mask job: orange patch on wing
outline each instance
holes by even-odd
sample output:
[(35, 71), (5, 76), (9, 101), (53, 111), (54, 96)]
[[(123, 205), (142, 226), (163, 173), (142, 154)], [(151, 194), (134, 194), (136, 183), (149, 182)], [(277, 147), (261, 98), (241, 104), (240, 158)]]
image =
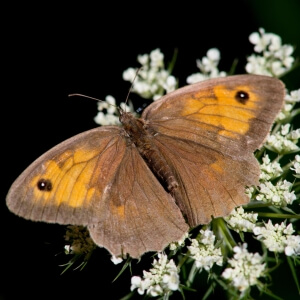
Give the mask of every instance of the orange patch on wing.
[[(236, 134), (244, 135), (249, 129), (250, 125), (249, 121), (255, 117), (256, 104), (259, 100), (255, 94), (251, 90), (248, 86), (239, 86), (235, 89), (230, 90), (224, 86), (217, 86), (213, 88), (213, 93), (201, 91), (193, 98), (186, 100), (186, 104), (182, 113), (184, 115), (191, 119), (195, 119), (206, 124), (217, 127), (220, 135), (233, 138), (237, 138)], [(248, 93), (249, 98), (244, 104), (239, 102), (236, 98), (236, 92), (241, 91)]]
[(86, 164), (79, 164), (75, 166), (80, 166), (80, 168), (78, 167), (79, 175), (71, 178), (74, 180), (73, 186), (71, 187), (70, 196), (70, 201), (68, 201), (68, 204), (73, 207), (79, 207), (83, 205), (89, 201), (87, 200), (91, 200), (90, 193), (88, 198), (87, 196), (88, 192), (88, 187), (92, 177), (95, 166), (93, 159)]
[(59, 164), (62, 162), (63, 163), (69, 158), (72, 156), (73, 156), (73, 151), (69, 150), (67, 151), (66, 151), (62, 153), (58, 156), (55, 159), (56, 163)]
[(223, 174), (224, 172), (224, 161), (217, 160), (217, 161), (212, 164), (210, 164), (210, 167), (215, 171), (220, 174)]
[(92, 199), (96, 191), (95, 188), (89, 188), (87, 191), (86, 198), (88, 203), (89, 202), (92, 200)]
[(125, 206), (123, 205), (117, 205), (119, 206), (114, 205), (113, 204), (112, 209), (113, 214), (116, 214), (123, 219), (125, 216)]
[[(40, 179), (49, 179), (54, 187), (55, 182), (59, 181), (61, 177), (61, 168), (58, 163), (52, 160), (50, 160), (45, 163), (45, 172), (42, 174), (37, 175), (33, 177), (30, 183), (30, 185), (33, 189), (34, 193), (34, 198), (37, 202), (42, 200), (46, 201), (51, 200), (54, 194), (55, 187), (53, 190), (49, 191), (45, 191), (39, 190), (37, 186)], [(71, 157), (64, 162), (64, 167), (65, 165), (70, 167), (72, 164), (71, 160), (73, 159)]]
[(79, 149), (74, 152), (74, 161), (75, 165), (77, 163), (85, 162), (89, 160), (94, 158), (95, 156), (99, 155), (99, 151), (96, 147), (96, 149), (92, 149), (88, 148), (90, 149), (86, 150)]
[[(59, 206), (60, 204), (64, 203), (72, 207), (79, 207), (90, 201), (94, 193), (94, 189), (89, 189), (91, 180), (95, 167), (95, 162), (93, 158), (97, 155), (98, 151), (90, 151), (76, 150), (71, 157), (71, 151), (67, 151), (59, 156), (54, 160), (50, 160), (45, 163), (45, 171), (43, 174), (35, 176), (30, 183), (34, 190), (34, 194), (36, 201), (42, 201), (46, 203), (51, 201), (53, 205)], [(37, 186), (38, 182), (41, 178), (50, 180), (52, 184), (53, 188), (51, 191), (40, 191)]]

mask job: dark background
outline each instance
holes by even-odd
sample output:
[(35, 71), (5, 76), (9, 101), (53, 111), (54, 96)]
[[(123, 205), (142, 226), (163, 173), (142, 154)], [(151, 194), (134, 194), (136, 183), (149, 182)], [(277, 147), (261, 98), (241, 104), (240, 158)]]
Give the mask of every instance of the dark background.
[[(204, 56), (209, 48), (216, 47), (221, 51), (220, 69), (228, 72), (234, 59), (239, 57), (238, 73), (244, 73), (245, 57), (253, 52), (253, 47), (248, 40), (248, 35), (261, 27), (282, 37), (284, 43), (297, 45), (295, 56), (299, 57), (300, 37), (300, 2), (296, 0), (276, 1), (247, 1), (235, 0), (216, 3), (211, 1), (179, 1), (164, 9), (161, 2), (140, 2), (133, 6), (127, 2), (120, 4), (116, 2), (94, 5), (77, 5), (73, 3), (68, 6), (50, 5), (16, 5), (2, 10), (6, 20), (2, 26), (2, 106), (2, 132), (4, 136), (2, 160), (4, 164), (2, 178), (0, 219), (2, 232), (1, 239), (0, 272), (1, 276), (0, 299), (67, 299), (78, 299), (103, 298), (118, 299), (130, 291), (130, 274), (128, 269), (116, 282), (111, 283), (122, 267), (112, 265), (108, 251), (99, 248), (84, 271), (70, 271), (60, 276), (63, 267), (57, 266), (66, 262), (68, 258), (62, 254), (63, 236), (66, 229), (62, 226), (26, 221), (8, 212), (5, 203), (5, 196), (12, 182), (33, 160), (58, 143), (78, 133), (96, 127), (93, 118), (97, 112), (95, 101), (77, 97), (67, 98), (69, 93), (81, 93), (101, 99), (110, 94), (120, 101), (124, 101), (130, 84), (122, 80), (122, 72), (129, 67), (137, 67), (136, 57), (159, 47), (164, 54), (167, 62), (171, 59), (175, 48), (178, 48), (178, 57), (173, 74), (179, 79), (179, 85), (183, 86), (188, 75), (197, 72), (196, 59)], [(299, 88), (299, 69), (285, 80), (289, 89)], [(133, 273), (138, 275), (143, 266), (133, 263)], [(286, 278), (291, 283), (291, 277), (285, 276), (277, 279), (279, 283)], [(283, 296), (287, 293), (279, 290), (278, 294)], [(189, 292), (187, 299), (192, 298)]]

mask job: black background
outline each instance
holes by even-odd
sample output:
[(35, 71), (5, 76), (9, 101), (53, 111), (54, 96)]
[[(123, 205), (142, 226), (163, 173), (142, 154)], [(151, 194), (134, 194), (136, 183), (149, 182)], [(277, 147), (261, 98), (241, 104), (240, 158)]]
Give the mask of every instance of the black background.
[[(178, 48), (178, 57), (173, 74), (179, 79), (179, 85), (183, 86), (188, 75), (197, 72), (196, 59), (204, 56), (209, 48), (217, 47), (221, 52), (220, 70), (229, 71), (234, 58), (240, 58), (237, 73), (244, 73), (245, 57), (253, 52), (253, 47), (248, 40), (248, 35), (262, 27), (283, 37), (283, 42), (299, 46), (294, 55), (299, 57), (300, 38), (299, 1), (246, 1), (236, 0), (218, 2), (191, 1), (164, 3), (142, 2), (133, 5), (126, 2), (121, 5), (115, 2), (93, 5), (76, 5), (72, 2), (69, 6), (49, 5), (17, 5), (3, 9), (2, 13), (6, 17), (2, 26), (2, 110), (2, 160), (4, 164), (1, 189), (1, 228), (0, 299), (17, 299), (21, 297), (31, 299), (106, 299), (119, 299), (130, 291), (130, 274), (128, 269), (116, 282), (111, 283), (122, 267), (111, 264), (109, 253), (104, 249), (98, 249), (88, 265), (83, 271), (69, 271), (61, 276), (62, 267), (57, 266), (68, 260), (62, 253), (63, 237), (65, 230), (63, 226), (30, 222), (17, 217), (8, 211), (5, 204), (5, 196), (12, 182), (33, 160), (58, 143), (76, 134), (97, 126), (92, 119), (97, 113), (95, 101), (77, 97), (67, 98), (69, 93), (80, 93), (103, 99), (110, 93), (119, 101), (124, 101), (130, 84), (122, 80), (122, 72), (129, 67), (137, 67), (136, 57), (159, 47), (164, 54), (167, 62), (171, 60), (174, 49)], [(289, 89), (299, 88), (299, 69), (285, 80)], [(133, 264), (133, 273), (138, 274), (144, 266)], [(286, 295), (281, 291), (277, 291), (282, 296)], [(187, 299), (193, 298), (189, 292)]]

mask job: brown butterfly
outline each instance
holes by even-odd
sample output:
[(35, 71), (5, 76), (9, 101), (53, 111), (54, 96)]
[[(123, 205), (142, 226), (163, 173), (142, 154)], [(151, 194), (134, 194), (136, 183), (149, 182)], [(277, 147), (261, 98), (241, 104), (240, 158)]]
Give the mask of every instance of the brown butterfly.
[(284, 85), (280, 80), (265, 76), (251, 75), (239, 75), (224, 78), (212, 79), (181, 88), (168, 94), (145, 109), (141, 118), (134, 118), (130, 113), (120, 110), (120, 120), (123, 126), (104, 126), (84, 132), (65, 141), (48, 151), (29, 166), (13, 184), (7, 196), (7, 205), (12, 212), (27, 219), (63, 224), (83, 225), (87, 227), (93, 240), (98, 246), (105, 247), (112, 255), (121, 256), (128, 254), (133, 258), (137, 258), (147, 251), (161, 251), (171, 242), (179, 240), (189, 229), (201, 224), (208, 224), (213, 217), (220, 217), (228, 215), (234, 207), (247, 203), (249, 199), (245, 192), (245, 186), (258, 185), (260, 169), (253, 152), (263, 144), (275, 118), (283, 105), (284, 93)]

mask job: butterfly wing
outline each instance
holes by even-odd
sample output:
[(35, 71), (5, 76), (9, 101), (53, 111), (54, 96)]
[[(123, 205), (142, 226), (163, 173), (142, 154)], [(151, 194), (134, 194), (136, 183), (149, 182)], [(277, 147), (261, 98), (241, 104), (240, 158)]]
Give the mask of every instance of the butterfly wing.
[(260, 147), (264, 141), (276, 116), (283, 105), (284, 91), (284, 86), (281, 81), (267, 76), (249, 75), (239, 75), (205, 81), (180, 89), (163, 97), (149, 106), (144, 112), (142, 116), (147, 122), (149, 129), (154, 132), (153, 141), (163, 155), (176, 176), (179, 186), (173, 193), (179, 206), (187, 216), (189, 224), (193, 226), (209, 222), (212, 216), (223, 216), (229, 213), (234, 207), (248, 202), (244, 187), (248, 185), (257, 185), (259, 176), (259, 165), (253, 155), (253, 151)]
[(171, 242), (180, 239), (188, 229), (180, 211), (171, 196), (162, 187), (138, 153), (135, 147), (126, 140), (123, 129), (115, 126), (106, 126), (85, 132), (65, 141), (47, 152), (38, 159), (24, 171), (12, 186), (7, 196), (7, 205), (12, 212), (27, 219), (65, 224), (84, 225), (88, 227), (92, 238), (97, 245), (105, 247), (115, 256), (128, 254), (132, 257), (138, 257), (148, 251), (160, 251)]
[(254, 156), (245, 157), (241, 159), (233, 159), (229, 156), (208, 148), (200, 144), (195, 145), (191, 142), (158, 135), (155, 139), (155, 144), (159, 151), (163, 156), (170, 167), (179, 185), (171, 193), (183, 213), (187, 217), (188, 223), (191, 227), (201, 224), (206, 224), (210, 222), (213, 217), (225, 216), (231, 212), (234, 207), (247, 203), (249, 199), (245, 192), (245, 186), (254, 185), (258, 184), (259, 166)]

